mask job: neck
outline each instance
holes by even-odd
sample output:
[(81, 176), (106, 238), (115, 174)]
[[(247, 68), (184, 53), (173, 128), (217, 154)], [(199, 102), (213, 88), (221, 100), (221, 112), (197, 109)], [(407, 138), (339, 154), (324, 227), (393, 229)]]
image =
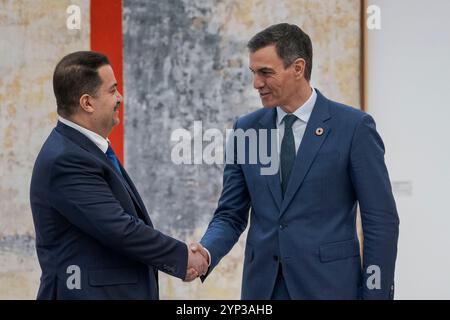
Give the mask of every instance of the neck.
[(83, 115), (76, 115), (78, 114), (68, 117), (64, 117), (68, 120), (84, 128), (96, 133), (101, 136), (105, 139), (108, 137), (110, 132), (106, 132), (93, 125), (89, 119), (82, 116)]
[(305, 85), (301, 86), (301, 87), (295, 94), (292, 98), (290, 102), (285, 105), (279, 107), (287, 113), (293, 113), (298, 109), (311, 97), (312, 93), (312, 89), (309, 83)]

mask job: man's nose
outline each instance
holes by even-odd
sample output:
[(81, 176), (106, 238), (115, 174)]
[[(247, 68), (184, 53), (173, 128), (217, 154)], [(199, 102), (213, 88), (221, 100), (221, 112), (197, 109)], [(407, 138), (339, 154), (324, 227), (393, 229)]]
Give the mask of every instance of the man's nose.
[(123, 101), (123, 97), (119, 91), (117, 91), (117, 96), (120, 102), (122, 102)]
[(260, 88), (264, 87), (264, 82), (261, 78), (261, 77), (256, 74), (255, 73), (253, 81), (253, 85), (255, 89), (262, 89)]

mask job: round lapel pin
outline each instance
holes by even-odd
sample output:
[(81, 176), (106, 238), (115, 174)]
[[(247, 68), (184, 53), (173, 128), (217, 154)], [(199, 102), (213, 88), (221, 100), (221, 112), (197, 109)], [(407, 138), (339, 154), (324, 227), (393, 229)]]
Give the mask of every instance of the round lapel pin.
[(320, 127), (316, 129), (315, 133), (318, 137), (319, 136), (323, 135), (324, 131), (323, 128)]

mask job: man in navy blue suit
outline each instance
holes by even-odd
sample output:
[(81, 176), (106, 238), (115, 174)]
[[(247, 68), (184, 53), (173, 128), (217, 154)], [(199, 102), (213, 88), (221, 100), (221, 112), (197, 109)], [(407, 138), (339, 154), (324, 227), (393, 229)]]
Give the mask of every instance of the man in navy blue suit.
[(162, 233), (155, 229), (140, 196), (129, 176), (116, 157), (107, 138), (114, 126), (119, 123), (118, 110), (122, 100), (112, 68), (106, 56), (96, 52), (82, 51), (67, 55), (56, 66), (53, 78), (53, 84), (59, 118), (57, 125), (45, 142), (36, 160), (31, 181), (30, 198), (36, 233), (36, 248), (42, 271), (38, 299), (158, 299), (158, 270), (188, 281), (207, 271), (207, 264), (202, 255), (190, 251), (186, 244)]
[[(276, 174), (264, 175), (261, 170), (266, 166), (260, 161), (254, 164), (238, 160), (247, 159), (250, 151), (257, 149), (245, 144), (245, 150), (232, 149), (235, 155), (224, 169), (223, 189), (216, 211), (200, 244), (190, 246), (209, 259), (209, 273), (230, 250), (246, 227), (250, 214), (250, 222), (246, 244), (241, 295), (243, 299), (392, 299), (394, 292), (394, 273), (397, 248), (399, 220), (384, 159), (384, 146), (371, 116), (354, 108), (331, 101), (310, 85), (312, 66), (312, 44), (310, 38), (297, 26), (284, 23), (269, 27), (254, 36), (248, 43), (251, 70), (254, 75), (253, 86), (259, 93), (264, 108), (239, 118), (233, 127), (245, 131), (253, 130), (257, 133), (259, 142), (268, 129), (278, 129), (277, 145), (267, 147), (279, 160), (279, 169)], [(360, 207), (364, 237), (363, 255), (361, 258), (356, 226), (357, 203)]]

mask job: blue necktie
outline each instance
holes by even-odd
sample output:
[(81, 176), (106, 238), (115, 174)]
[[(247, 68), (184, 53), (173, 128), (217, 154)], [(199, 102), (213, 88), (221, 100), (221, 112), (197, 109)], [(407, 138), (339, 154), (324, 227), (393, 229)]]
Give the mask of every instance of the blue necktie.
[(292, 125), (298, 118), (294, 115), (290, 114), (285, 116), (283, 120), (285, 125), (284, 133), (282, 141), (280, 155), (281, 177), (282, 192), (284, 197), (287, 188), (290, 176), (295, 159), (296, 153), (294, 135), (292, 129)]
[(113, 165), (117, 172), (121, 175), (122, 175), (122, 173), (120, 169), (119, 161), (116, 156), (113, 150), (109, 144), (107, 151), (106, 150), (106, 155)]
[(135, 206), (138, 215), (142, 220), (146, 221), (146, 219), (140, 208), (139, 204), (129, 184), (126, 180), (127, 180), (123, 175), (120, 168), (119, 161), (110, 145), (109, 144), (107, 151), (106, 150), (106, 155), (110, 161), (113, 165), (115, 169), (123, 178), (123, 183), (125, 184), (126, 188), (130, 195)]

